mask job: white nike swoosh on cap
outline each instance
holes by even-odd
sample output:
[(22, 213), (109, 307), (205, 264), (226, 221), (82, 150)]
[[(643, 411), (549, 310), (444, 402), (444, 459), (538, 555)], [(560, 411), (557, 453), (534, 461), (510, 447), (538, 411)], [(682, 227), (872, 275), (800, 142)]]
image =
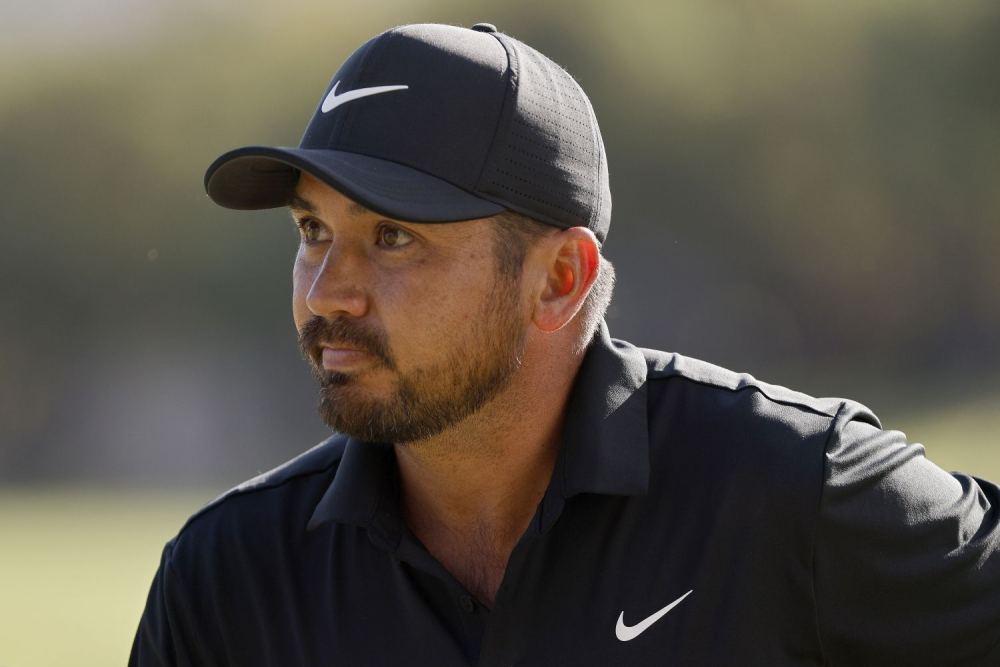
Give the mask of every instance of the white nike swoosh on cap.
[(339, 81), (337, 81), (324, 100), (321, 109), (324, 114), (343, 104), (359, 98), (391, 91), (407, 89), (408, 85), (399, 85), (381, 86), (358, 89), (350, 91), (337, 95), (336, 91), (339, 85)]
[(636, 625), (629, 627), (624, 624), (624, 611), (620, 614), (616, 627), (616, 635), (619, 640), (625, 642), (635, 638), (647, 629), (693, 592), (693, 589), (659, 611), (644, 620)]

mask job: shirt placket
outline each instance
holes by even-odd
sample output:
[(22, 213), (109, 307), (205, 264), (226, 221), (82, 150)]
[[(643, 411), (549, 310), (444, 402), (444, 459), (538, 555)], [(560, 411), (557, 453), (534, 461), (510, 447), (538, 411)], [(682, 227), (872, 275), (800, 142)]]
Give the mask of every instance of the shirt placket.
[(523, 607), (521, 600), (531, 601), (532, 596), (516, 595), (524, 580), (524, 570), (537, 542), (546, 538), (546, 534), (561, 514), (565, 504), (560, 474), (562, 461), (557, 461), (555, 474), (531, 523), (511, 553), (503, 579), (499, 588), (483, 639), (477, 667), (512, 667), (524, 664), (526, 619), (530, 617), (532, 610)]

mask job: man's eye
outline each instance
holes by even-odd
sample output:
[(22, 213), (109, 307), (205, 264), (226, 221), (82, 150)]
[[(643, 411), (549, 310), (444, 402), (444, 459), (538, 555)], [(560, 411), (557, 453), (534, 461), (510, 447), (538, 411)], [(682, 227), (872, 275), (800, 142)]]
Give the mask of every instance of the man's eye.
[(381, 245), (392, 248), (398, 248), (409, 244), (413, 238), (409, 233), (396, 227), (386, 225), (379, 228), (377, 232), (377, 242)]
[(314, 242), (318, 241), (322, 232), (322, 227), (315, 219), (307, 218), (302, 220), (298, 221), (298, 226), (303, 238), (307, 242)]

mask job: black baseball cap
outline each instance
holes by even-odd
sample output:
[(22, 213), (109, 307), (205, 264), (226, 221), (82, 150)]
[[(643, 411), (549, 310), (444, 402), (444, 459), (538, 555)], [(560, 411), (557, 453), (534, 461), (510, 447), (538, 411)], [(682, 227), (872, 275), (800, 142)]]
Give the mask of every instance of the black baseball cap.
[(224, 153), (212, 163), (205, 175), (206, 192), (216, 204), (231, 209), (264, 209), (285, 206), (294, 192), (300, 171), (304, 171), (374, 211), (396, 219), (413, 222), (451, 222), (491, 216), (509, 209), (558, 227), (588, 226), (603, 243), (610, 224), (611, 202), (604, 145), (592, 107), (584, 91), (565, 70), (534, 49), (484, 23), (466, 28), (433, 23), (395, 27), (364, 43), (341, 66), (326, 89), (298, 147), (247, 146)]

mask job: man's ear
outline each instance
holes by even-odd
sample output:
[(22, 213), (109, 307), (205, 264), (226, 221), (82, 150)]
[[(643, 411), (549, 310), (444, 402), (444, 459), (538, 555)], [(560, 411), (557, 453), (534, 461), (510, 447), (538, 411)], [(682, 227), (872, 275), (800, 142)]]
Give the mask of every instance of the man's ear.
[(592, 231), (583, 227), (572, 227), (545, 238), (543, 251), (538, 255), (544, 264), (545, 282), (539, 295), (534, 304), (532, 320), (539, 329), (546, 332), (556, 331), (572, 320), (583, 304), (597, 275), (599, 262), (599, 244)]

